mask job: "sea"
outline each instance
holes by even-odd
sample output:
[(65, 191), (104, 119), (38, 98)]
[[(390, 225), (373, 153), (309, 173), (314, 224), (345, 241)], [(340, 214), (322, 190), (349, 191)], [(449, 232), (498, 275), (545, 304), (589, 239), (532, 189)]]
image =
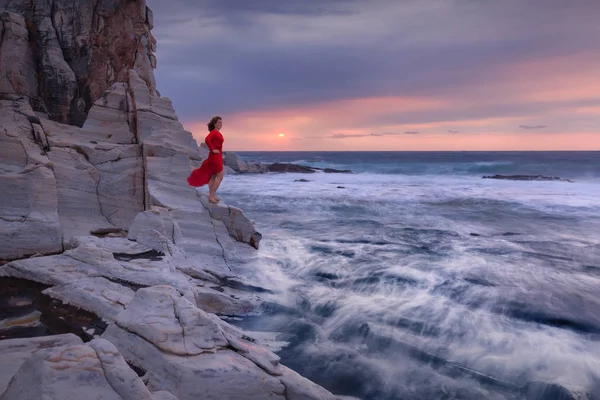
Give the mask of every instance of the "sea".
[[(282, 363), (333, 392), (367, 400), (424, 399), (600, 399), (600, 152), (237, 152), (243, 160), (266, 163), (285, 162), (321, 168), (348, 169), (353, 173), (278, 173), (227, 175), (218, 193), (225, 203), (242, 208), (263, 235), (255, 266), (269, 295), (261, 314), (234, 322), (246, 330), (276, 333)], [(482, 179), (494, 174), (558, 176), (569, 181), (525, 181)]]

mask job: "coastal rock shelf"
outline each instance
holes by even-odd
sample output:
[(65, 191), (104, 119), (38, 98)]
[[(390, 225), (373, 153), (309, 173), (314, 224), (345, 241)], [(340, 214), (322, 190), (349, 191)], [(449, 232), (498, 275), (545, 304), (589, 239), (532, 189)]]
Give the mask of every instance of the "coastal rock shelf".
[(169, 99), (159, 96), (154, 77), (156, 42), (152, 36), (153, 17), (144, 0), (119, 1), (12, 0), (0, 10), (0, 186), (0, 348), (0, 396), (3, 400), (54, 398), (183, 400), (200, 398), (318, 400), (339, 398), (280, 364), (264, 339), (230, 325), (225, 319), (258, 314), (272, 291), (257, 284), (257, 254), (262, 236), (242, 210), (225, 204), (209, 204), (206, 194), (187, 185), (186, 178), (209, 154), (180, 123)]

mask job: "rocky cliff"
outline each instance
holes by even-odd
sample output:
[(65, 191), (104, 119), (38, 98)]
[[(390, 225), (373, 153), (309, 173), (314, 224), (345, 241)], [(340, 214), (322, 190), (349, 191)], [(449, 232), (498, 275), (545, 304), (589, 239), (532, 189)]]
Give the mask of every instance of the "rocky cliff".
[(236, 399), (335, 399), (333, 395), (283, 366), (261, 339), (233, 327), (220, 318), (260, 313), (263, 289), (249, 281), (261, 236), (241, 209), (208, 203), (205, 195), (186, 185), (185, 177), (207, 156), (179, 121), (170, 101), (156, 91), (153, 74), (152, 14), (142, 0), (17, 0), (1, 2), (0, 73), (0, 288), (0, 359), (9, 361), (0, 367), (1, 400), (50, 398), (171, 399), (221, 398)]
[(0, 4), (3, 8), (0, 21), (1, 40), (0, 65), (0, 97), (11, 100), (21, 97), (27, 100), (34, 110), (46, 113), (50, 119), (63, 123), (82, 126), (93, 103), (115, 82), (128, 82), (129, 70), (134, 69), (146, 83), (151, 93), (155, 94), (156, 86), (152, 71), (156, 66), (156, 59), (153, 53), (156, 47), (156, 41), (150, 32), (153, 26), (153, 15), (144, 0), (89, 0), (83, 1), (61, 0), (2, 0)]

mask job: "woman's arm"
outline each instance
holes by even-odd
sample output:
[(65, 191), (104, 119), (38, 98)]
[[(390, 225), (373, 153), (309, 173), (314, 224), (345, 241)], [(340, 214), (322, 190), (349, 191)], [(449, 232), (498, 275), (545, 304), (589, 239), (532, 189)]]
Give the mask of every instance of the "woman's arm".
[(212, 132), (205, 138), (205, 142), (210, 152), (218, 154), (221, 151), (216, 147), (218, 147), (215, 143), (215, 139), (216, 135)]

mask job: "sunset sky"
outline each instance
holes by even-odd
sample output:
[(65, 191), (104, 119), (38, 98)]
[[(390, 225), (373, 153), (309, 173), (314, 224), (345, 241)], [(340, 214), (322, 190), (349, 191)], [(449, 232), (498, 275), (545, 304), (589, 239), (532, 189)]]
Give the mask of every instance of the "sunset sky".
[(157, 86), (162, 95), (173, 100), (179, 118), (200, 142), (207, 133), (206, 124), (212, 115), (222, 115), (226, 150), (600, 150), (600, 0), (170, 0), (147, 0), (154, 13), (154, 34), (158, 42)]

